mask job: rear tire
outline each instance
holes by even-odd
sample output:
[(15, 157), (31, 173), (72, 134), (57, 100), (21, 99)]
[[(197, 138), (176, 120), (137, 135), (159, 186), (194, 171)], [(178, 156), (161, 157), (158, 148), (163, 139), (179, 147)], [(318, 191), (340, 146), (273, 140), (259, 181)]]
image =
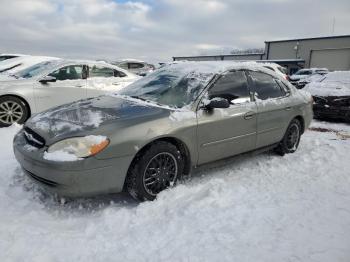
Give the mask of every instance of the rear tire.
[(179, 179), (182, 174), (184, 167), (184, 161), (181, 154), (175, 145), (164, 141), (160, 141), (153, 144), (134, 160), (129, 169), (126, 181), (126, 186), (127, 190), (132, 197), (140, 201), (151, 200), (151, 201), (155, 199), (158, 193), (176, 184), (177, 179)]
[(0, 127), (7, 127), (15, 123), (23, 124), (28, 118), (29, 116), (29, 109), (25, 102), (18, 98), (13, 96), (2, 96), (4, 97), (0, 97)]
[(280, 155), (283, 156), (286, 154), (290, 153), (294, 153), (297, 149), (299, 144), (302, 132), (302, 129), (300, 121), (296, 119), (293, 119), (289, 125), (284, 136), (282, 140), (276, 148), (275, 147), (275, 152)]

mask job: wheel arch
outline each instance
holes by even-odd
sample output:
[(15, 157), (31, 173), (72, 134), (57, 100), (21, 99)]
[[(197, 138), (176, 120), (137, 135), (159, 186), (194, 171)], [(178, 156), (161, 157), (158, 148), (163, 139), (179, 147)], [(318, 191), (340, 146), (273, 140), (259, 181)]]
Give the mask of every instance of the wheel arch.
[[(191, 155), (189, 150), (187, 146), (183, 141), (178, 138), (177, 138), (170, 136), (166, 136), (164, 137), (160, 137), (153, 140), (144, 145), (136, 154), (132, 160), (129, 166), (127, 174), (128, 175), (130, 169), (143, 153), (154, 144), (161, 141), (167, 142), (177, 147), (181, 154), (184, 158), (184, 167), (183, 176), (187, 176), (190, 172), (191, 168)], [(124, 186), (125, 188), (125, 183), (126, 181), (125, 179)]]

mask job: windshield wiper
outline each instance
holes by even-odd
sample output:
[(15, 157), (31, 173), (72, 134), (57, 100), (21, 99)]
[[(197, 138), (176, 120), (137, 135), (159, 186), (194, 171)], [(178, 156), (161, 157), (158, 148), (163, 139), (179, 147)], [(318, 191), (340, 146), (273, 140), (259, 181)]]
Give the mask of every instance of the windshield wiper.
[(14, 74), (9, 74), (10, 77), (13, 77), (17, 79), (20, 77)]
[(156, 105), (160, 106), (164, 106), (164, 105), (155, 101), (143, 98), (144, 97), (136, 96), (129, 96), (129, 97), (143, 101), (150, 103), (156, 104)]
[(146, 99), (139, 96), (130, 96), (131, 98), (138, 99), (144, 101), (150, 101)]

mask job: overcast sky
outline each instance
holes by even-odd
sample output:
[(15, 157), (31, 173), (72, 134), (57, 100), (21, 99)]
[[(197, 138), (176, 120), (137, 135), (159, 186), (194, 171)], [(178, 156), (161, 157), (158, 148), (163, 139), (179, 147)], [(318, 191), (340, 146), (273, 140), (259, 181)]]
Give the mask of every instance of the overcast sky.
[(152, 61), (168, 61), (173, 56), (221, 52), (230, 48), (264, 48), (264, 41), (300, 37), (328, 36), (332, 34), (333, 17), (335, 20), (335, 35), (350, 34), (350, 0), (344, 0), (181, 0), (137, 0), (133, 1), (99, 0), (0, 0), (0, 52), (11, 52), (37, 54), (75, 58), (136, 58)]

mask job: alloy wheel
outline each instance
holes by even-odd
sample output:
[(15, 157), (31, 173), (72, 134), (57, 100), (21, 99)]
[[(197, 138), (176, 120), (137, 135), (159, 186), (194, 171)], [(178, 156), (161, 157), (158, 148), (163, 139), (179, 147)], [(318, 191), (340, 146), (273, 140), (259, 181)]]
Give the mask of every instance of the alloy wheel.
[(293, 124), (289, 127), (287, 135), (286, 145), (288, 149), (289, 150), (295, 150), (297, 146), (299, 140), (300, 134), (299, 126), (297, 124)]
[(14, 101), (5, 101), (0, 104), (0, 122), (1, 122), (8, 125), (12, 124), (18, 121), (22, 118), (24, 113), (21, 105)]
[(171, 154), (167, 152), (162, 152), (153, 157), (148, 163), (145, 170), (143, 177), (143, 184), (145, 189), (149, 194), (154, 196), (163, 190), (173, 185), (176, 180), (178, 171), (178, 164), (175, 157)]

